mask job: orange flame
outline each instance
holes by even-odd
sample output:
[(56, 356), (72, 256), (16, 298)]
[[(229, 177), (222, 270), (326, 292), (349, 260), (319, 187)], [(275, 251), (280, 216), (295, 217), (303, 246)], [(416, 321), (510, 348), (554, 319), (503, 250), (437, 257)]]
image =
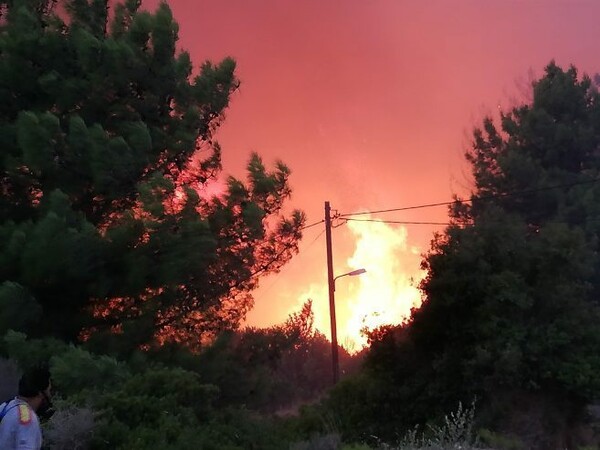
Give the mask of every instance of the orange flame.
[[(336, 268), (336, 276), (360, 268), (365, 268), (367, 272), (358, 276), (341, 278), (336, 281), (336, 316), (338, 341), (349, 351), (357, 351), (366, 345), (367, 341), (362, 331), (387, 324), (399, 324), (409, 316), (411, 308), (419, 306), (421, 302), (421, 295), (417, 285), (426, 273), (420, 267), (421, 258), (419, 248), (408, 245), (408, 231), (406, 227), (374, 222), (347, 222), (355, 241), (354, 253), (347, 259), (345, 267)], [(314, 299), (315, 319), (315, 327), (330, 337), (330, 322), (327, 285), (315, 284), (302, 294), (299, 300), (304, 301), (308, 298)]]

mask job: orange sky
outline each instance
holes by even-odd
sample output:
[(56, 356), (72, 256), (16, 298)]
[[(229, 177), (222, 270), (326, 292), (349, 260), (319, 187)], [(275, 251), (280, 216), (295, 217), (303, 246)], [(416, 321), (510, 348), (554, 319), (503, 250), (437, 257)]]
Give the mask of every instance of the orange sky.
[[(468, 170), (462, 159), (469, 131), (486, 114), (515, 103), (532, 74), (539, 75), (551, 58), (563, 65), (573, 64), (586, 73), (600, 72), (600, 2), (596, 0), (173, 0), (168, 1), (180, 26), (180, 45), (190, 52), (197, 67), (204, 59), (218, 60), (229, 55), (237, 59), (241, 90), (234, 95), (225, 123), (217, 136), (222, 146), (225, 172), (241, 177), (250, 152), (256, 149), (268, 163), (279, 157), (291, 167), (294, 195), (291, 206), (306, 210), (309, 224), (322, 219), (325, 199), (340, 212), (383, 209), (449, 200), (452, 194), (464, 192), (469, 187)], [(435, 226), (390, 226), (356, 222), (333, 230), (334, 270), (337, 275), (361, 266), (369, 271), (360, 277), (339, 279), (337, 285), (339, 341), (355, 336), (362, 323), (397, 322), (419, 296), (411, 279), (419, 279), (420, 252), (426, 251)], [(310, 296), (314, 302), (317, 326), (328, 333), (325, 246), (322, 226), (307, 229), (300, 253), (279, 275), (262, 280), (248, 323), (261, 326), (281, 322)], [(445, 221), (444, 207), (382, 216), (392, 220)], [(152, 10), (158, 1), (145, 0), (144, 5)]]

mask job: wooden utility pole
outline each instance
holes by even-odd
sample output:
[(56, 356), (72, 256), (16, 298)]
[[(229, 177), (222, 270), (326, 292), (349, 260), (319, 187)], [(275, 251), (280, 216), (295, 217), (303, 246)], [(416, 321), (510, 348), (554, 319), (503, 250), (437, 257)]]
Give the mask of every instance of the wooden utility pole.
[(331, 344), (332, 364), (333, 384), (335, 385), (339, 379), (339, 370), (338, 349), (336, 323), (335, 298), (335, 283), (333, 271), (332, 243), (331, 232), (331, 211), (330, 204), (327, 200), (325, 203), (325, 223), (326, 239), (327, 261), (328, 279), (329, 297), (331, 332)]

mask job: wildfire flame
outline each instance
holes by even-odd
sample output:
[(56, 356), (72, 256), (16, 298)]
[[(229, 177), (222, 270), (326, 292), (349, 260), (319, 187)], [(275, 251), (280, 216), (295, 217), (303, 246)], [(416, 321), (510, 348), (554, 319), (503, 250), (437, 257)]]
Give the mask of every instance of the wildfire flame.
[[(368, 272), (359, 276), (342, 278), (336, 281), (336, 314), (338, 342), (351, 351), (357, 351), (366, 345), (366, 337), (362, 334), (362, 329), (373, 329), (384, 324), (398, 324), (410, 315), (411, 308), (421, 305), (421, 295), (417, 285), (426, 273), (420, 269), (420, 250), (408, 244), (408, 229), (403, 226), (393, 226), (378, 222), (347, 222), (355, 241), (355, 247), (352, 256), (347, 259), (345, 267), (336, 269), (336, 275), (364, 267)], [(314, 298), (315, 318), (315, 327), (328, 336), (330, 335), (330, 322), (327, 285), (312, 285), (300, 298)]]

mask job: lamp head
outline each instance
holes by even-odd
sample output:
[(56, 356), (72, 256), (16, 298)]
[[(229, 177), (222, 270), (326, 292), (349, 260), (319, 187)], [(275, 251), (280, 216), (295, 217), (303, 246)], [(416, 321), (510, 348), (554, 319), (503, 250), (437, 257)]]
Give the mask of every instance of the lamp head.
[(359, 269), (358, 269), (348, 273), (349, 276), (354, 276), (362, 274), (366, 272), (366, 269), (362, 268), (361, 268)]

